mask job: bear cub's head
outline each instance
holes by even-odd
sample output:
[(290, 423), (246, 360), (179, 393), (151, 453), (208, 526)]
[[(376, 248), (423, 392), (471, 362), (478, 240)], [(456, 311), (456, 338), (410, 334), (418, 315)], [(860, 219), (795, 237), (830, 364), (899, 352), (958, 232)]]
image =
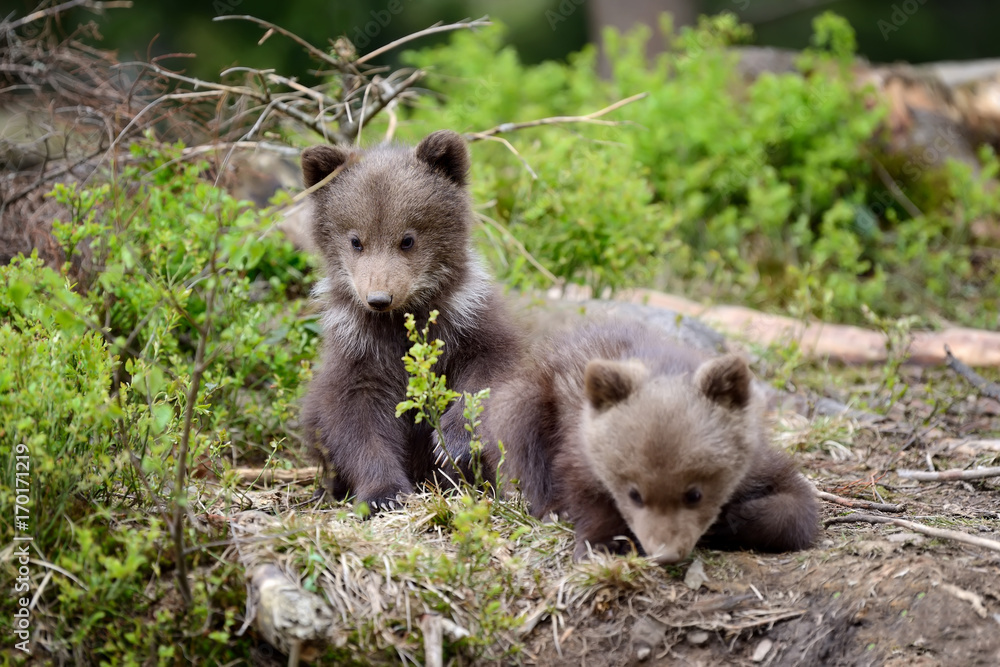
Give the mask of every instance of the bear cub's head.
[(749, 468), (751, 451), (761, 437), (759, 407), (751, 392), (751, 373), (745, 361), (737, 355), (728, 355), (703, 362), (692, 375), (657, 374), (640, 361), (591, 360), (585, 369), (585, 408), (583, 431), (585, 453), (592, 470), (612, 497), (646, 554), (661, 564), (683, 561), (718, 516)]
[(462, 136), (450, 131), (439, 131), (429, 135), (415, 147), (383, 146), (365, 150), (325, 145), (305, 149), (301, 158), (304, 183), (307, 188), (327, 180), (311, 195), (314, 208), (313, 239), (327, 263), (328, 290), (369, 312), (386, 312), (430, 306), (437, 296), (464, 278), (472, 214), (465, 183), (470, 163), (468, 150)]

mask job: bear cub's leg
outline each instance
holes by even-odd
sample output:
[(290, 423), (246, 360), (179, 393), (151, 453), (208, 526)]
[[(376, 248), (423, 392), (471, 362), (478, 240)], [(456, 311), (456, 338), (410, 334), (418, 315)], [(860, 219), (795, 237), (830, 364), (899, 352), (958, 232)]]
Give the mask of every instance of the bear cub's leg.
[(758, 452), (746, 477), (702, 541), (705, 545), (727, 549), (740, 548), (771, 552), (793, 551), (808, 548), (815, 538), (818, 514), (812, 485), (797, 472), (792, 461), (787, 455), (767, 447)]

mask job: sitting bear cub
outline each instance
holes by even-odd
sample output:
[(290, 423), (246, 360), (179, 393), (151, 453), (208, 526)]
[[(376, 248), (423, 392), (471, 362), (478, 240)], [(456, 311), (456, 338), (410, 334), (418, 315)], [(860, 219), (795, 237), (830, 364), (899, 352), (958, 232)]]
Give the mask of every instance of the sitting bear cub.
[(642, 324), (628, 322), (586, 327), (556, 340), (501, 387), (494, 388), (483, 418), (486, 437), (485, 461), (494, 472), (499, 462), (498, 439), (505, 445), (506, 458), (499, 472), (504, 477), (517, 479), (533, 514), (542, 518), (553, 511), (574, 524), (576, 535), (575, 559), (585, 558), (591, 548), (620, 552), (634, 542), (660, 564), (683, 560), (703, 536), (711, 545), (777, 551), (808, 548), (817, 533), (817, 504), (810, 486), (785, 455), (768, 447), (762, 420), (763, 406), (752, 390), (752, 375), (744, 359), (732, 354), (711, 359)]
[[(491, 282), (469, 244), (473, 215), (466, 182), (470, 159), (463, 138), (451, 131), (439, 131), (428, 136), (415, 147), (383, 146), (364, 151), (330, 146), (311, 147), (302, 153), (302, 168), (306, 187), (324, 183), (310, 195), (313, 207), (312, 237), (323, 258), (327, 275), (315, 292), (325, 302), (323, 357), (305, 400), (302, 418), (306, 439), (321, 456), (328, 488), (338, 500), (352, 494), (375, 510), (393, 506), (398, 495), (407, 493), (434, 471), (432, 431), (426, 423), (416, 424), (411, 414), (395, 417), (395, 406), (404, 399), (408, 378), (402, 360), (410, 346), (404, 327), (404, 314), (413, 312), (421, 328), (433, 309), (440, 313), (430, 335), (444, 341), (443, 354), (433, 370), (446, 376), (452, 390), (474, 392), (497, 383), (515, 362), (520, 341)], [(448, 449), (468, 475), (468, 441), (460, 401), (443, 415), (442, 426)]]

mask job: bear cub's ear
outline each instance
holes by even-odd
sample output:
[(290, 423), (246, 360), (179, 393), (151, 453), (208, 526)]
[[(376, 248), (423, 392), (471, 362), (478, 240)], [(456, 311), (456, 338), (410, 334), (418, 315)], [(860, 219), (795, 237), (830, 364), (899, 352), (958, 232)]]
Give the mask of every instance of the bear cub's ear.
[(731, 409), (742, 409), (750, 403), (752, 374), (745, 360), (737, 354), (729, 354), (704, 362), (696, 371), (694, 377), (695, 386), (708, 398), (719, 405)]
[(351, 156), (351, 152), (345, 148), (326, 145), (320, 145), (306, 148), (301, 154), (301, 163), (305, 188), (311, 187), (323, 179), (337, 168), (346, 163)]
[(429, 135), (419, 143), (416, 149), (416, 157), (420, 160), (458, 185), (464, 187), (470, 166), (470, 159), (468, 149), (463, 138), (455, 132), (448, 130), (440, 130)]
[(585, 392), (587, 397), (592, 406), (600, 412), (608, 409), (620, 403), (628, 398), (638, 389), (647, 374), (646, 368), (637, 362), (621, 362), (599, 359), (593, 359), (587, 365), (584, 376)]

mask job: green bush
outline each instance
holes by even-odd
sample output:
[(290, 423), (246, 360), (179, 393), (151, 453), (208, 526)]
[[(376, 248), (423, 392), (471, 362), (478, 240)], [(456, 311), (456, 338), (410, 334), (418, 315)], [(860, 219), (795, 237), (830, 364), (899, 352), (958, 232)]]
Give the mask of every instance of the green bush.
[[(110, 183), (90, 188), (59, 184), (53, 196), (71, 212), (69, 220), (54, 222), (54, 233), (75, 262), (55, 270), (30, 257), (0, 268), (0, 341), (7, 361), (0, 370), (0, 450), (6, 474), (0, 483), (3, 498), (14, 496), (14, 448), (26, 444), (30, 454), (30, 533), (36, 562), (52, 562), (64, 572), (41, 594), (33, 627), (49, 629), (47, 647), (63, 660), (90, 663), (95, 657), (127, 663), (170, 662), (184, 654), (226, 660), (233, 658), (229, 635), (242, 604), (242, 584), (231, 582), (235, 565), (219, 567), (211, 550), (193, 553), (188, 566), (215, 565), (192, 579), (192, 601), (185, 612), (158, 603), (173, 590), (172, 506), (187, 507), (189, 486), (177, 486), (179, 460), (187, 443), (184, 468), (215, 474), (227, 485), (224, 461), (262, 462), (283, 447), (315, 349), (315, 324), (304, 300), (288, 301), (287, 288), (305, 289), (307, 259), (271, 230), (272, 221), (203, 181), (204, 166), (177, 162), (177, 149), (136, 148), (134, 165)], [(183, 537), (190, 546), (216, 537), (187, 528)], [(70, 284), (72, 266), (82, 267), (83, 285)], [(108, 624), (109, 615), (134, 617), (135, 623)], [(35, 567), (32, 592), (38, 590), (42, 568)], [(2, 607), (5, 616), (14, 603), (9, 597)], [(5, 528), (11, 528), (12, 512), (5, 512)]]
[[(911, 163), (882, 154), (880, 135), (886, 109), (852, 75), (854, 36), (849, 24), (830, 13), (817, 18), (813, 46), (801, 55), (796, 73), (764, 74), (747, 84), (737, 70), (737, 55), (726, 46), (746, 39), (750, 32), (731, 15), (721, 15), (675, 34), (667, 20), (661, 26), (674, 48), (649, 62), (645, 54), (648, 28), (623, 36), (610, 29), (604, 37), (614, 75), (606, 82), (596, 75), (594, 48), (588, 47), (563, 64), (521, 65), (512, 49), (500, 47), (501, 27), (473, 35), (458, 32), (448, 45), (408, 54), (409, 62), (428, 69), (443, 102), (418, 108), (403, 131), (411, 140), (444, 123), (459, 131), (473, 131), (546, 116), (586, 114), (641, 91), (649, 96), (606, 116), (623, 122), (615, 127), (582, 124), (522, 130), (510, 137), (520, 160), (496, 142), (476, 146), (474, 180), (477, 200), (489, 203), (483, 245), (502, 278), (516, 285), (548, 285), (551, 279), (525, 258), (529, 255), (561, 281), (584, 283), (596, 289), (652, 285), (783, 312), (794, 310), (841, 321), (863, 322), (862, 303), (890, 317), (920, 312), (926, 324), (940, 317), (980, 326), (996, 326), (1000, 289), (995, 252), (976, 262), (968, 231), (971, 221), (1000, 211), (991, 152), (983, 153), (984, 170), (976, 177), (965, 165), (915, 169)], [(923, 212), (912, 217), (891, 195), (877, 173), (876, 162), (881, 162)]]

